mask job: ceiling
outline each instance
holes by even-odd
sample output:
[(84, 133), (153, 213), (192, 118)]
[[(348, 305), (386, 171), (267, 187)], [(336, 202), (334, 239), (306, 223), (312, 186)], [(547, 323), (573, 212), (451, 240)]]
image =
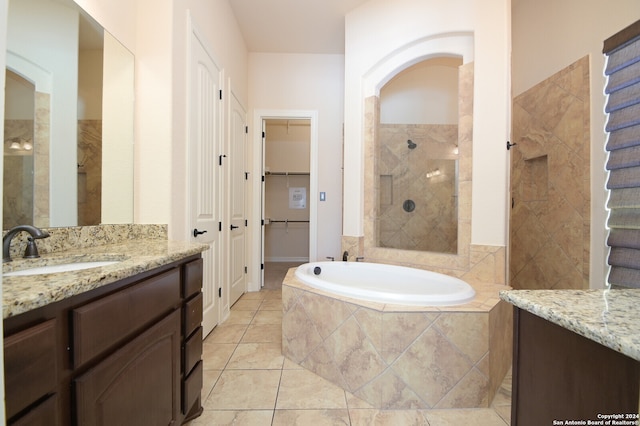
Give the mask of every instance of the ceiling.
[(230, 5), (233, 10), (246, 43), (249, 52), (280, 53), (299, 53), (344, 54), (344, 17), (348, 12), (370, 0), (228, 0)]

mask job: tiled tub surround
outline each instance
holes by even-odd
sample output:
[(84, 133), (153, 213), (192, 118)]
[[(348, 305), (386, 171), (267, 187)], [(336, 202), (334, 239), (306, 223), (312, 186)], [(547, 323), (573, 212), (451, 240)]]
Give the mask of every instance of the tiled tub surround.
[(414, 307), (386, 305), (339, 297), (304, 285), (294, 275), (292, 268), (285, 278), (282, 288), (283, 309), (282, 330), (282, 345), (283, 355), (303, 367), (321, 376), (380, 409), (412, 409), (488, 407), (511, 364), (511, 307), (497, 296), (502, 285), (474, 285), (477, 295), (474, 301), (464, 305), (449, 307)]
[(12, 243), (12, 262), (3, 264), (3, 273), (41, 266), (65, 263), (72, 261), (121, 260), (117, 264), (78, 271), (26, 276), (3, 277), (3, 319), (55, 302), (190, 256), (206, 250), (206, 245), (167, 240), (167, 229), (165, 225), (103, 225), (87, 227), (55, 228), (47, 229), (51, 236), (37, 242), (41, 257), (37, 259), (22, 259), (26, 242), (26, 233), (18, 234)]
[(640, 302), (640, 291), (635, 289), (627, 290), (512, 290), (500, 292), (500, 298), (520, 308), (562, 327), (634, 359), (640, 362), (640, 317), (638, 313), (638, 306)]

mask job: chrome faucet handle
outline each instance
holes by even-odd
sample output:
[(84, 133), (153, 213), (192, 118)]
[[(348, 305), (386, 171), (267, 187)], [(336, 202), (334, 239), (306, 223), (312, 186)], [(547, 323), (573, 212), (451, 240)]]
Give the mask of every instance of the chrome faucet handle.
[(335, 261), (335, 258), (332, 256), (328, 256), (325, 258), (331, 261)]
[(359, 256), (355, 258), (356, 262), (359, 262), (364, 261), (364, 257), (363, 256)]

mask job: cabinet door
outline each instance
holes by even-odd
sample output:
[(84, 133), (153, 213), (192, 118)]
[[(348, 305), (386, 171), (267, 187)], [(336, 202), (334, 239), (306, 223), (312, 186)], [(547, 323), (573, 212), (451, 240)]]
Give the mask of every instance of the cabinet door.
[(95, 425), (136, 425), (167, 425), (178, 421), (180, 408), (180, 312), (176, 310), (152, 327), (84, 374), (75, 380), (76, 407), (77, 423), (84, 426)]

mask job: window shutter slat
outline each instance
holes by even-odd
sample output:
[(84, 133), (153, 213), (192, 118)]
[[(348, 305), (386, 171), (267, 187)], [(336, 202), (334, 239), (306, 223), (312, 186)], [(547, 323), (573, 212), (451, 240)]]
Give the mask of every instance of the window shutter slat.
[[(632, 168), (627, 168), (611, 170), (609, 176), (607, 183), (607, 189), (626, 188), (631, 187), (635, 187), (640, 186), (640, 168), (636, 167), (630, 167)], [(610, 169), (609, 165), (607, 165), (607, 169)]]
[(640, 249), (640, 230), (624, 230), (612, 229), (609, 235), (607, 243), (611, 246), (615, 246), (619, 247)]
[(640, 188), (635, 187), (633, 188), (627, 188), (615, 189), (611, 191), (607, 206), (609, 209), (628, 208), (640, 208)]
[(607, 151), (613, 151), (617, 149), (621, 149), (633, 146), (640, 145), (640, 126), (632, 126), (612, 132), (609, 135), (606, 147)]
[[(608, 223), (609, 233), (607, 244), (610, 248), (608, 259), (610, 269), (608, 281), (611, 286), (640, 288), (640, 34), (640, 20), (605, 42), (607, 84), (604, 92), (608, 95), (606, 109), (608, 116), (605, 130), (609, 133), (606, 149), (609, 153), (606, 168), (609, 174), (606, 186), (610, 191), (608, 203), (609, 213)], [(616, 46), (611, 46), (611, 41), (624, 33), (626, 40), (620, 39)]]

